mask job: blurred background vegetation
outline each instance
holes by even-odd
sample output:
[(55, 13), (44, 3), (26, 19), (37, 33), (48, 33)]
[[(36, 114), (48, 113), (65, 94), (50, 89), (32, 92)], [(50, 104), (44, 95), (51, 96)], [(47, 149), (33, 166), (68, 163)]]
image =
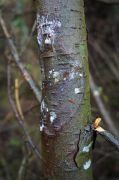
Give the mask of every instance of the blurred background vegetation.
[[(105, 2), (96, 0), (85, 0), (85, 8), (88, 37), (88, 46), (89, 54), (90, 72), (95, 82), (95, 88), (91, 92), (92, 117), (93, 121), (97, 117), (102, 117), (103, 120), (102, 125), (105, 129), (109, 130), (114, 134), (119, 135), (118, 131), (119, 127), (119, 82), (119, 16), (119, 3), (114, 3), (114, 0)], [(42, 179), (39, 167), (39, 160), (32, 154), (30, 149), (24, 144), (25, 138), (22, 131), (19, 127), (13, 114), (9, 103), (7, 91), (7, 66), (9, 51), (9, 47), (0, 26), (0, 180), (12, 180), (16, 179), (21, 180), (25, 179), (30, 180)], [(36, 4), (34, 0), (0, 0), (0, 7), (9, 31), (21, 57), (20, 59), (40, 87), (40, 71), (38, 57), (38, 47), (36, 39), (36, 30), (32, 31), (36, 16)], [(93, 154), (93, 172), (95, 180), (119, 180), (119, 154), (113, 146), (105, 141), (102, 137), (98, 136)], [(39, 111), (39, 107), (30, 88), (28, 86), (17, 69), (14, 63), (12, 65), (12, 91), (14, 95), (14, 82), (16, 78), (19, 80), (20, 87), (19, 88), (21, 105), (25, 119), (30, 134), (35, 144), (39, 145), (39, 117), (40, 119)], [(106, 111), (109, 115), (114, 127), (109, 126), (106, 118), (96, 102), (97, 95), (100, 98)], [(22, 177), (21, 173), (22, 170)]]

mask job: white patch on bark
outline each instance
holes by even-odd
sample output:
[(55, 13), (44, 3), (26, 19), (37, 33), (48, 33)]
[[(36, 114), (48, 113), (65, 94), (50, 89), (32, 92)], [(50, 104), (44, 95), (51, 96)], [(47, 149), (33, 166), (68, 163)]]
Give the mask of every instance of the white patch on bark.
[(80, 88), (76, 88), (74, 89), (75, 93), (76, 94), (82, 93), (81, 92)]
[(83, 74), (81, 73), (78, 75), (81, 77), (83, 77)]
[(41, 105), (41, 112), (46, 111), (48, 112), (48, 108), (44, 100), (42, 100)]
[(52, 19), (48, 16), (42, 16), (38, 14), (37, 15), (37, 39), (39, 46), (42, 48), (44, 44), (48, 44), (53, 45), (54, 43), (54, 42), (56, 35), (57, 28), (60, 28), (61, 27), (61, 23), (60, 21), (56, 19)]
[(52, 124), (57, 117), (56, 113), (53, 111), (51, 111), (50, 114), (50, 121)]
[(92, 144), (91, 142), (88, 146), (83, 147), (83, 150), (81, 151), (85, 152), (89, 152), (90, 150), (90, 148)]
[(83, 164), (83, 168), (86, 170), (90, 167), (91, 163), (91, 160), (90, 159)]
[(56, 71), (54, 71), (53, 74), (53, 76), (55, 83), (59, 82), (60, 78), (60, 73)]
[(44, 125), (43, 123), (41, 126), (40, 124), (40, 131), (42, 132), (45, 126)]
[(41, 105), (41, 112), (43, 112), (45, 108), (45, 104), (44, 100), (42, 100)]
[(52, 44), (51, 39), (47, 37), (45, 40), (45, 44)]
[(56, 77), (54, 81), (55, 83), (59, 82), (59, 79), (57, 78)]
[(55, 71), (54, 73), (53, 71), (53, 78), (56, 78), (60, 76), (59, 72)]
[(53, 70), (50, 70), (49, 72), (50, 76), (53, 72)]

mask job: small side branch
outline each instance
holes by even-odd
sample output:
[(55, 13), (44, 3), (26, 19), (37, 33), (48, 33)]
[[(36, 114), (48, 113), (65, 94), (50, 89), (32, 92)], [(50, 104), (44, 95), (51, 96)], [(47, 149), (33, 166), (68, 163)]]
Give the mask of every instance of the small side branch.
[(117, 138), (117, 137), (113, 135), (109, 132), (108, 131), (103, 129), (104, 128), (99, 127), (95, 129), (97, 130), (96, 131), (101, 135), (107, 140), (114, 145), (117, 149), (119, 152), (119, 138)]
[(101, 98), (99, 93), (95, 93), (96, 89), (96, 85), (94, 81), (93, 77), (90, 73), (90, 85), (92, 94), (99, 109), (101, 113), (102, 114), (105, 121), (108, 126), (109, 126), (110, 130), (111, 130), (118, 135), (118, 131), (114, 124), (112, 119), (109, 113), (106, 109), (104, 104)]
[(119, 0), (98, 0), (98, 1), (106, 3), (111, 4), (119, 3)]
[(41, 103), (41, 93), (39, 89), (35, 83), (31, 76), (25, 68), (23, 64), (22, 64), (17, 50), (15, 45), (14, 44), (8, 31), (4, 20), (1, 15), (1, 12), (0, 15), (0, 24), (4, 33), (5, 36), (8, 42), (9, 47), (12, 55), (14, 57), (14, 61), (21, 72), (24, 78), (27, 82), (35, 95), (37, 100), (38, 100), (39, 103)]
[(21, 48), (20, 56), (24, 53), (31, 39), (32, 35), (36, 28), (36, 24), (37, 24), (36, 20), (35, 20), (32, 27), (31, 32), (29, 35), (27, 40), (26, 41), (26, 42)]
[(24, 172), (26, 168), (28, 159), (28, 155), (26, 156), (24, 156), (21, 162), (21, 163), (18, 173), (18, 180), (23, 180), (24, 178)]
[(24, 119), (24, 117), (21, 106), (19, 98), (19, 80), (17, 79), (15, 79), (15, 96), (16, 106), (20, 116), (21, 116), (22, 119)]
[(25, 136), (28, 143), (32, 149), (34, 153), (35, 153), (38, 158), (42, 159), (41, 155), (36, 147), (33, 142), (29, 134), (25, 124), (23, 120), (20, 116), (16, 108), (15, 102), (14, 101), (12, 97), (11, 86), (11, 68), (9, 63), (8, 66), (7, 72), (8, 76), (7, 75), (8, 79), (8, 95), (11, 106), (13, 111), (15, 115), (19, 125), (23, 130)]
[(113, 145), (115, 146), (118, 151), (119, 151), (119, 138), (115, 136), (106, 130), (99, 126), (99, 124), (101, 120), (101, 118), (97, 118), (93, 124), (93, 130), (95, 131), (102, 136)]

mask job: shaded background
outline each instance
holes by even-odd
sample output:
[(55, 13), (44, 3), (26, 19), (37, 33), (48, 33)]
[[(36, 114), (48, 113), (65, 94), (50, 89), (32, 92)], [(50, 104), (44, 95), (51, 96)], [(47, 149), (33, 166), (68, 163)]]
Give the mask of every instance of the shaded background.
[[(102, 126), (106, 129), (119, 136), (118, 127), (119, 129), (119, 121), (118, 123), (119, 115), (119, 71), (119, 3), (113, 3), (117, 0), (103, 0), (106, 2), (95, 0), (85, 0), (85, 8), (88, 37), (88, 45), (89, 55), (90, 71), (92, 78), (91, 83), (91, 93), (92, 115), (93, 120), (97, 117), (102, 117)], [(23, 163), (24, 162), (23, 178), (31, 180), (40, 179), (39, 163), (35, 156), (31, 153), (30, 148), (24, 145), (25, 138), (14, 117), (9, 104), (7, 92), (7, 65), (9, 53), (9, 49), (1, 28), (0, 29), (0, 180), (12, 180), (16, 179), (20, 180), (19, 174)], [(39, 82), (40, 72), (38, 58), (38, 46), (36, 40), (36, 30), (32, 32), (32, 28), (36, 17), (36, 5), (34, 0), (0, 0), (0, 7), (2, 10), (7, 26), (18, 49), (22, 61), (37, 83), (40, 87), (40, 80)], [(114, 147), (103, 139), (102, 137), (98, 136), (93, 154), (93, 172), (95, 180), (119, 180), (119, 154)], [(23, 111), (28, 129), (33, 141), (37, 144), (39, 144), (39, 107), (31, 91), (19, 73), (14, 63), (12, 65), (12, 90), (14, 96), (14, 82), (15, 78), (19, 78), (20, 88), (19, 86), (20, 96), (20, 101)], [(92, 88), (92, 81), (96, 84)], [(97, 103), (97, 98), (99, 99)]]

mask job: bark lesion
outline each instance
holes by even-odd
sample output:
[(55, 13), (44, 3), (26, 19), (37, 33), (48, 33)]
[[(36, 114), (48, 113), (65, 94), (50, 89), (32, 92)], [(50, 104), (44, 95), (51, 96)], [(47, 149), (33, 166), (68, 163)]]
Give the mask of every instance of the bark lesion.
[(92, 147), (92, 140), (91, 142), (92, 138), (92, 129), (90, 125), (88, 125), (83, 129), (85, 130), (81, 131), (79, 140), (78, 141), (78, 146), (77, 144), (78, 150), (76, 154), (75, 159), (75, 160), (77, 167), (79, 167), (84, 166), (85, 162), (87, 162), (90, 158), (90, 154)]

